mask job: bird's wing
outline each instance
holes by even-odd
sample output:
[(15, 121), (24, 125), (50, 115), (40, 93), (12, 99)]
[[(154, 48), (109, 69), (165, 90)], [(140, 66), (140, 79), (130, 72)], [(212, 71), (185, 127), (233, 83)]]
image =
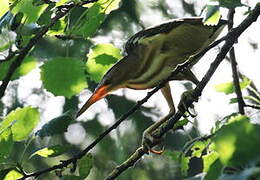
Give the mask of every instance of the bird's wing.
[[(128, 54), (130, 54), (135, 48), (139, 43), (139, 41), (145, 38), (153, 36), (157, 34), (167, 33), (178, 27), (180, 25), (184, 23), (195, 24), (202, 25), (203, 23), (203, 18), (199, 17), (193, 17), (191, 18), (187, 18), (173, 19), (171, 20), (156, 26), (140, 31), (131, 37), (126, 43), (125, 48), (125, 52)], [(225, 20), (220, 20), (218, 25), (216, 27), (215, 25), (216, 29), (217, 30), (219, 26), (227, 23), (227, 21)]]

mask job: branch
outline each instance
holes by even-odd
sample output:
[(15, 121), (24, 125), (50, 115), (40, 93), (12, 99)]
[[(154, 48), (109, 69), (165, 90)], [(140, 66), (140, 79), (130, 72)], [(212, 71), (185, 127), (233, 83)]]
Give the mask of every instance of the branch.
[[(241, 114), (245, 114), (244, 105), (245, 107), (245, 102), (244, 102), (242, 93), (241, 88), (239, 82), (239, 77), (238, 73), (237, 64), (235, 53), (234, 47), (233, 46), (229, 52), (229, 54), (231, 62), (232, 71), (233, 81), (235, 92), (237, 96), (238, 104), (239, 113)], [(233, 27), (233, 22), (235, 11), (235, 9), (230, 9), (228, 15), (228, 28), (230, 31)]]
[[(243, 22), (237, 27), (231, 30), (226, 36), (226, 41), (216, 58), (203, 78), (199, 83), (195, 89), (193, 90), (192, 95), (193, 99), (197, 98), (201, 95), (202, 91), (205, 87), (221, 62), (222, 62), (228, 52), (241, 34), (254, 22), (255, 22), (260, 14), (260, 3), (256, 3), (258, 4), (256, 6)], [(140, 146), (132, 156), (120, 165), (115, 168), (109, 175), (106, 179), (106, 180), (110, 180), (114, 179), (138, 161), (146, 152), (145, 148)], [(182, 117), (182, 113), (178, 110), (176, 114), (168, 121), (167, 120), (164, 124), (154, 131), (152, 135), (156, 138), (160, 138), (167, 132), (174, 127), (174, 126), (178, 120)], [(193, 100), (189, 100), (191, 101), (186, 102), (187, 108), (191, 106), (193, 102)]]
[(57, 11), (56, 15), (52, 18), (50, 24), (47, 25), (43, 27), (42, 28), (33, 38), (31, 38), (27, 45), (21, 49), (16, 57), (10, 66), (6, 75), (4, 78), (0, 87), (0, 97), (1, 99), (4, 95), (6, 89), (10, 81), (12, 76), (17, 68), (21, 65), (24, 59), (29, 52), (38, 41), (48, 32), (49, 28), (53, 26), (59, 19), (63, 17), (74, 7), (83, 5), (89, 3), (95, 2), (98, 0), (88, 0), (84, 1), (81, 1), (77, 3), (71, 2), (57, 7)]

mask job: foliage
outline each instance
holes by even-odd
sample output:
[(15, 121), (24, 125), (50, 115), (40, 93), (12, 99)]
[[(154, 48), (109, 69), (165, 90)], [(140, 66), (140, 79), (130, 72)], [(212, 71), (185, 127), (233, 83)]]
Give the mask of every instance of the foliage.
[[(97, 40), (101, 37), (111, 36), (115, 33), (122, 32), (126, 35), (132, 34), (143, 26), (140, 13), (149, 9), (140, 4), (145, 3), (134, 0), (101, 0), (74, 7), (63, 17), (57, 20), (37, 42), (30, 51), (27, 51), (23, 60), (19, 62), (14, 61), (17, 57), (33, 39), (54, 21), (54, 17), (72, 4), (84, 2), (80, 0), (61, 0), (57, 2), (50, 0), (0, 0), (0, 81), (4, 81), (10, 71), (15, 70), (11, 77), (12, 82), (0, 104), (0, 179), (11, 180), (23, 177), (25, 172), (33, 172), (54, 166), (79, 153), (102, 132), (107, 128), (107, 123), (99, 119), (109, 120), (107, 114), (102, 110), (89, 119), (84, 117), (82, 121), (75, 118), (75, 111), (78, 107), (79, 97), (86, 88), (92, 91), (108, 69), (123, 57), (118, 44), (115, 47), (113, 37), (109, 43)], [(235, 113), (225, 115), (224, 119), (218, 118), (209, 136), (202, 136), (193, 128), (187, 128), (191, 121), (188, 117), (177, 122), (172, 129), (173, 133), (168, 133), (166, 140), (166, 150), (161, 157), (152, 156), (148, 159), (138, 163), (131, 169), (122, 174), (118, 179), (128, 180), (140, 177), (139, 179), (158, 179), (164, 174), (166, 179), (181, 179), (228, 180), (239, 179), (243, 180), (260, 178), (260, 154), (259, 143), (260, 127), (249, 112), (246, 116)], [(89, 153), (77, 159), (64, 168), (59, 169), (56, 173), (50, 172), (42, 177), (48, 179), (104, 179), (117, 163), (123, 163), (140, 144), (142, 133), (154, 120), (160, 118), (154, 107), (141, 107), (140, 111), (131, 116), (131, 121), (127, 121), (118, 129), (99, 143), (93, 153)], [(240, 0), (209, 0), (203, 9), (204, 21), (205, 25), (215, 25), (223, 15), (221, 9), (233, 9), (247, 6), (249, 13), (251, 6), (243, 4)], [(114, 118), (119, 118), (136, 103), (122, 96), (113, 95), (108, 98), (107, 106), (111, 110), (105, 111), (113, 114)], [(243, 91), (250, 91), (243, 99), (259, 107), (260, 101), (260, 94), (251, 87), (253, 81), (243, 75), (239, 85)], [(230, 105), (239, 101), (235, 96), (234, 82), (226, 82), (215, 86), (216, 91), (226, 95), (230, 100)], [(36, 77), (40, 85), (34, 88), (25, 99), (18, 87), (22, 86), (28, 74)], [(46, 111), (52, 109), (56, 112), (60, 112), (59, 108), (51, 106), (46, 99), (56, 96), (63, 97), (62, 115), (46, 119)], [(161, 1), (150, 9), (169, 17), (176, 15), (169, 15), (170, 7), (166, 2)], [(191, 3), (183, 0), (175, 2), (182, 4), (184, 13), (192, 15), (196, 13), (196, 3)], [(40, 97), (37, 105), (29, 102), (36, 97)], [(80, 128), (71, 130), (77, 124)], [(74, 141), (68, 140), (74, 137)], [(14, 65), (19, 68), (13, 69)]]

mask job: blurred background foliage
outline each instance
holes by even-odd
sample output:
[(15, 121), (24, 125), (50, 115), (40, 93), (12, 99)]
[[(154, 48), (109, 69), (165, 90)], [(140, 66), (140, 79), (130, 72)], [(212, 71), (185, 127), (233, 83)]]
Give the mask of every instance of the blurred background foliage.
[[(17, 167), (23, 167), (25, 172), (31, 172), (46, 168), (56, 164), (61, 160), (69, 158), (76, 154), (91, 142), (113, 122), (130, 109), (137, 102), (129, 98), (123, 93), (107, 97), (105, 108), (109, 115), (99, 110), (95, 112), (86, 112), (92, 114), (79, 120), (72, 118), (74, 112), (85, 99), (89, 91), (93, 91), (103, 74), (117, 61), (124, 55), (124, 44), (129, 37), (140, 30), (155, 22), (185, 16), (199, 16), (203, 8), (210, 8), (203, 2), (181, 0), (169, 1), (160, 0), (156, 1), (152, 0), (143, 1), (135, 0), (99, 0), (98, 2), (74, 8), (63, 18), (59, 20), (35, 46), (12, 77), (12, 81), (8, 87), (0, 105), (1, 122), (0, 131), (0, 179), (15, 179), (20, 176)], [(162, 180), (181, 179), (194, 176), (199, 174), (198, 179), (202, 178), (201, 171), (208, 172), (209, 168), (205, 170), (205, 163), (209, 160), (202, 156), (202, 152), (211, 158), (210, 162), (219, 163), (211, 169), (214, 177), (206, 177), (212, 180), (220, 175), (223, 171), (219, 170), (230, 162), (237, 163), (236, 158), (230, 160), (221, 156), (216, 157), (212, 149), (207, 149), (210, 143), (203, 139), (201, 144), (194, 145), (193, 140), (203, 135), (197, 127), (197, 118), (191, 123), (191, 118), (183, 125), (188, 125), (166, 135), (164, 142), (166, 151), (162, 156), (152, 155), (146, 156), (133, 167), (122, 174), (118, 179), (123, 180), (139, 179), (144, 180)], [(61, 0), (57, 2), (46, 0), (0, 0), (0, 23), (0, 60), (0, 79), (3, 80), (14, 58), (4, 62), (5, 57), (12, 52), (19, 52), (42, 27), (50, 22), (55, 13), (55, 8), (65, 4), (67, 0)], [(96, 180), (103, 179), (110, 171), (129, 157), (141, 143), (142, 134), (145, 129), (162, 116), (162, 112), (155, 107), (142, 106), (140, 110), (135, 113), (125, 122), (96, 146), (88, 156), (82, 160), (82, 164), (87, 163), (91, 167), (83, 167), (81, 171), (81, 161), (76, 174), (84, 178)], [(238, 124), (228, 127), (220, 133), (220, 137), (226, 137), (226, 132), (236, 129), (238, 134), (242, 132), (244, 126), (250, 129), (259, 128), (249, 124), (247, 117), (238, 119)], [(234, 93), (231, 83), (217, 86), (216, 90), (227, 94)], [(239, 1), (234, 0), (230, 1), (219, 1), (221, 6), (234, 8), (242, 5)], [(38, 179), (59, 179), (59, 172), (42, 174)], [(251, 156), (246, 160), (259, 157), (259, 148), (254, 149), (254, 141), (248, 146), (255, 150), (250, 151)], [(212, 132), (216, 132), (226, 118), (216, 116), (215, 120), (218, 120)], [(69, 175), (69, 169), (65, 169), (61, 179), (76, 179), (76, 176)], [(216, 152), (221, 151), (221, 139), (215, 138)], [(256, 92), (249, 100), (255, 104), (259, 104), (259, 99)], [(209, 9), (211, 15), (217, 13), (220, 18), (219, 6), (213, 10)], [(254, 139), (260, 131), (252, 130), (250, 136)], [(251, 81), (244, 78), (244, 88), (248, 87)], [(190, 83), (182, 83), (186, 90), (192, 87)], [(62, 96), (58, 101), (58, 107), (56, 101), (50, 101), (56, 96)], [(244, 150), (236, 152), (238, 156), (248, 152)], [(231, 169), (235, 172), (243, 174), (243, 170)], [(251, 111), (256, 114), (255, 119), (259, 119), (259, 112)], [(54, 111), (54, 115), (48, 115), (50, 109)], [(251, 174), (260, 172), (249, 169)], [(214, 172), (213, 168), (217, 167), (219, 174)], [(27, 93), (20, 95), (23, 88)], [(254, 46), (258, 51), (258, 42)], [(193, 149), (186, 147), (193, 144)], [(28, 89), (30, 82), (34, 84)], [(240, 143), (239, 148), (246, 144)], [(90, 174), (86, 173), (92, 167)], [(250, 6), (250, 2), (246, 1), (247, 5)], [(244, 142), (243, 137), (238, 137)], [(226, 143), (227, 148), (231, 147)], [(151, 19), (150, 14), (154, 14)], [(87, 94), (84, 89), (88, 89)]]

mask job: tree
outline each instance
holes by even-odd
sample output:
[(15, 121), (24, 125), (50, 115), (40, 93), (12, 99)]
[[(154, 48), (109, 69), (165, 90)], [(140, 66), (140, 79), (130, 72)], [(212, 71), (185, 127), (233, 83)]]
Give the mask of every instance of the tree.
[[(259, 23), (255, 23), (260, 13), (260, 3), (248, 1), (243, 5), (240, 0), (212, 0), (205, 4), (180, 0), (173, 5), (168, 1), (150, 2), (107, 0), (70, 1), (62, 0), (56, 2), (48, 0), (0, 0), (0, 23), (0, 81), (1, 112), (0, 131), (0, 179), (25, 179), (31, 177), (46, 179), (113, 179), (117, 177), (121, 179), (203, 179), (209, 180), (222, 179), (260, 179), (259, 158), (259, 114), (260, 96), (258, 90), (257, 74), (250, 75), (244, 74), (238, 70), (237, 66), (246, 71), (239, 65), (248, 60), (236, 55), (242, 53), (259, 53), (258, 40), (250, 40), (247, 49), (240, 49), (241, 41), (240, 36), (249, 34), (247, 30), (259, 28)], [(86, 93), (85, 89), (92, 91), (106, 71), (123, 56), (122, 39), (126, 39), (148, 24), (150, 19), (156, 18), (167, 19), (183, 16), (196, 16), (203, 10), (205, 24), (216, 24), (227, 11), (228, 27), (229, 31), (205, 50), (177, 68), (172, 74), (175, 74), (194, 65), (198, 57), (204, 56), (193, 69), (204, 69), (195, 67), (209, 62), (202, 61), (207, 58), (213, 62), (206, 70), (201, 81), (192, 92), (193, 98), (186, 102), (188, 107), (192, 106), (194, 99), (202, 96), (195, 108), (198, 112), (197, 117), (184, 117), (179, 111), (153, 133), (155, 137), (162, 138), (165, 134), (165, 151), (161, 156), (151, 155), (141, 158), (148, 152), (140, 145), (143, 131), (161, 117), (161, 113), (154, 107), (142, 105), (161, 88), (167, 80), (163, 81), (142, 100), (137, 102), (126, 97), (130, 95), (110, 95), (106, 103), (101, 103), (99, 107), (105, 106), (105, 110), (99, 110), (97, 106), (92, 109), (95, 113), (88, 113), (80, 119), (75, 119), (75, 112), (85, 99)], [(231, 81), (221, 80), (222, 83), (215, 86), (215, 91), (230, 102), (226, 102), (228, 111), (216, 104), (216, 97), (208, 97), (217, 109), (217, 117), (213, 118), (214, 113), (208, 112), (211, 116), (207, 121), (216, 122), (205, 136), (197, 126), (206, 114), (200, 111), (199, 106), (206, 94), (205, 86), (214, 89), (209, 81), (216, 70), (224, 72), (224, 68), (233, 75)], [(192, 84), (179, 82), (179, 86), (192, 90)], [(212, 52), (212, 48), (222, 43), (220, 49), (207, 56), (208, 51)], [(153, 11), (153, 18), (143, 20), (148, 13)], [(226, 63), (226, 67), (219, 67), (220, 63)], [(234, 20), (234, 16), (242, 18)], [(181, 7), (177, 12), (175, 7)]]

